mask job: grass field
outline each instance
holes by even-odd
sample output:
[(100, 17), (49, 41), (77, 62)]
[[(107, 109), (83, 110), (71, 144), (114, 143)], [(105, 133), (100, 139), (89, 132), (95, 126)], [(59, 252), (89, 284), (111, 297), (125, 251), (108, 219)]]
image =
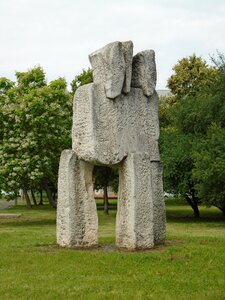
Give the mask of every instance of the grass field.
[(203, 217), (199, 220), (193, 220), (191, 209), (182, 202), (177, 203), (173, 200), (167, 200), (167, 241), (165, 246), (161, 246), (149, 251), (129, 252), (119, 252), (113, 244), (115, 239), (115, 222), (116, 210), (111, 210), (109, 216), (105, 216), (99, 205), (99, 239), (101, 246), (93, 250), (83, 250), (63, 249), (56, 246), (55, 231), (55, 211), (47, 206), (30, 210), (21, 205), (1, 212), (0, 213), (21, 213), (19, 218), (0, 218), (0, 299), (4, 300), (25, 299), (50, 299), (54, 300), (61, 299), (187, 299), (225, 299), (225, 222), (219, 211), (215, 209), (199, 208)]

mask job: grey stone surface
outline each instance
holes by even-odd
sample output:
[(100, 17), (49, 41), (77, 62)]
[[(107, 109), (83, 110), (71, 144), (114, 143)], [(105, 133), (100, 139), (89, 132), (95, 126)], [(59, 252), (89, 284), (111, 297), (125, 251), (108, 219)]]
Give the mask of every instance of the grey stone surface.
[(151, 156), (151, 160), (160, 160), (158, 148), (159, 129), (158, 118), (158, 97), (155, 91), (151, 98), (145, 97), (141, 89), (135, 88), (131, 88), (130, 93), (125, 96), (121, 95), (111, 101), (106, 97), (102, 86), (94, 84), (91, 84), (80, 87), (77, 91), (74, 100), (74, 109), (75, 113), (73, 119), (73, 130), (72, 134), (73, 142), (73, 147), (79, 158), (97, 164), (110, 165), (120, 163), (129, 152), (149, 152)]
[(133, 52), (133, 44), (131, 41), (127, 41), (122, 43), (122, 47), (125, 63), (126, 67), (125, 72), (125, 78), (123, 86), (123, 90), (122, 91), (126, 94), (130, 92), (131, 82), (132, 74), (132, 70)]
[(105, 88), (106, 97), (113, 99), (120, 95), (122, 90), (126, 71), (126, 66), (124, 57), (123, 52), (123, 47), (121, 42), (116, 42), (110, 44), (99, 50), (89, 55), (89, 59), (93, 69), (93, 73), (94, 83), (102, 85), (103, 83)]
[(163, 198), (162, 169), (158, 147), (159, 130), (158, 113), (158, 97), (155, 90), (156, 80), (155, 53), (151, 50), (140, 52), (133, 58), (133, 45), (131, 41), (112, 43), (93, 53), (89, 57), (93, 70), (94, 82), (79, 88), (74, 96), (73, 111), (72, 146), (73, 150), (67, 150), (62, 153), (59, 170), (59, 182), (58, 186), (59, 194), (57, 220), (57, 240), (60, 245), (69, 247), (90, 246), (97, 245), (97, 218), (96, 207), (93, 199), (92, 172), (93, 165), (113, 165), (118, 164), (120, 168), (120, 181), (116, 233), (116, 242), (119, 247), (130, 249), (145, 249), (164, 242), (165, 238), (165, 212)]
[(74, 151), (72, 150), (64, 150), (61, 155), (59, 170), (58, 189), (57, 220), (57, 243), (62, 246), (71, 247), (84, 247), (93, 246), (98, 243), (98, 222), (96, 206), (93, 191), (92, 173), (93, 167), (91, 164), (78, 159)]
[(154, 245), (153, 212), (153, 200), (151, 174), (150, 157), (148, 153), (140, 153), (130, 153), (125, 160), (124, 160), (120, 169), (120, 185), (117, 215), (116, 234), (116, 243), (118, 247), (134, 250), (135, 249), (143, 249), (152, 248)]
[(152, 190), (151, 190), (153, 201), (154, 199), (153, 210), (153, 222), (154, 240), (154, 244), (157, 245), (162, 244), (165, 242), (166, 234), (166, 223), (165, 204), (163, 200), (162, 201), (163, 193), (163, 185), (162, 178), (163, 168), (161, 162), (157, 161), (151, 161), (150, 165), (151, 177), (151, 182)]
[(140, 88), (142, 89), (144, 94), (148, 97), (152, 95), (153, 94), (155, 90), (157, 77), (155, 59), (155, 52), (152, 50), (147, 50), (141, 52), (134, 56), (132, 70), (133, 70), (132, 75), (132, 81), (131, 86), (134, 87)]

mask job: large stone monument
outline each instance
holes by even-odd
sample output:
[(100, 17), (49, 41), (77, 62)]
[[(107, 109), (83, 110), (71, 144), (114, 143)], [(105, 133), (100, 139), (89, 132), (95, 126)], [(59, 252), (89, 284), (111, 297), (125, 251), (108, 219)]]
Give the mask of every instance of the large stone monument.
[(67, 247), (91, 247), (98, 244), (98, 221), (95, 201), (93, 193), (93, 186), (92, 173), (94, 165), (100, 165), (109, 166), (118, 165), (120, 170), (119, 179), (118, 207), (116, 225), (116, 243), (118, 247), (130, 249), (147, 249), (165, 242), (165, 215), (163, 198), (162, 171), (158, 147), (159, 130), (158, 113), (158, 97), (155, 90), (156, 80), (156, 74), (155, 55), (153, 50), (142, 51), (133, 57), (133, 46), (132, 42), (114, 42), (93, 53), (89, 57), (93, 70), (94, 82), (80, 87), (75, 93), (73, 107), (72, 150), (64, 150), (61, 155), (59, 170), (57, 220), (57, 241), (59, 245)]

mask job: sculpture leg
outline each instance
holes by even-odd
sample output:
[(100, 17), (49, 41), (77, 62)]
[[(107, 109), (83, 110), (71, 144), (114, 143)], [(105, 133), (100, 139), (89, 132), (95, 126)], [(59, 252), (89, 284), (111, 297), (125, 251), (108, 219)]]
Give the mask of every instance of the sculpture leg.
[(64, 150), (61, 155), (59, 168), (58, 191), (57, 220), (57, 242), (60, 246), (73, 247), (90, 247), (96, 245), (98, 241), (98, 221), (96, 205), (93, 193), (93, 189), (92, 176), (93, 166), (90, 164), (78, 159), (74, 151), (72, 150)]
[(155, 245), (162, 244), (165, 242), (166, 234), (166, 221), (165, 206), (163, 196), (163, 191), (162, 174), (163, 170), (161, 162), (157, 161), (152, 161), (150, 165), (152, 186), (153, 199), (153, 209), (154, 231), (154, 243)]
[(130, 153), (123, 162), (120, 171), (119, 194), (116, 230), (116, 243), (118, 247), (126, 248), (131, 250), (140, 248), (141, 249), (153, 248), (154, 244), (153, 203), (153, 196), (151, 174), (151, 164), (149, 155), (145, 153)]

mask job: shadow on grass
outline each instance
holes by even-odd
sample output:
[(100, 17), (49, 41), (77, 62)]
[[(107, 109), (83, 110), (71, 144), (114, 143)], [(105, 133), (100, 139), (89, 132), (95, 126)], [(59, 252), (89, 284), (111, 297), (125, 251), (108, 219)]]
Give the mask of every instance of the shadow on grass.
[(179, 213), (175, 208), (174, 210), (170, 209), (166, 214), (166, 218), (168, 223), (220, 223), (222, 227), (223, 226), (225, 225), (225, 219), (222, 214), (223, 213), (217, 212), (209, 212), (211, 213), (200, 212), (200, 218), (196, 218), (194, 217), (192, 212), (188, 212), (187, 210), (179, 210)]
[[(192, 209), (182, 201), (178, 201), (174, 199), (166, 199), (166, 213), (167, 223), (189, 223), (187, 224), (196, 223), (217, 223), (219, 227), (225, 226), (225, 218), (219, 210), (215, 209), (211, 209), (200, 206), (200, 218), (194, 218)], [(51, 205), (45, 204), (47, 205), (34, 207), (31, 209), (27, 209), (24, 205), (20, 205), (14, 206), (6, 210), (0, 211), (0, 213), (19, 213), (23, 215), (20, 218), (3, 221), (1, 219), (1, 226), (11, 226), (15, 227), (20, 226), (42, 226), (55, 225), (56, 222), (55, 217), (56, 209), (49, 206)], [(115, 202), (109, 204), (109, 216), (102, 213), (101, 219), (106, 221), (111, 217), (115, 218), (115, 214), (117, 209), (117, 203)], [(104, 209), (102, 203), (97, 203), (97, 210), (101, 213)], [(51, 213), (52, 218), (49, 217)]]
[(29, 209), (24, 205), (18, 205), (12, 206), (9, 208), (5, 210), (0, 210), (3, 212), (27, 212), (27, 213), (35, 211), (37, 212), (41, 211), (39, 212), (44, 212), (44, 211), (48, 212), (52, 211), (52, 212), (56, 211), (56, 209), (47, 204), (45, 205), (31, 206), (33, 207)]
[(0, 226), (3, 227), (35, 227), (50, 226), (48, 225), (54, 226), (56, 223), (55, 219), (41, 219), (35, 220), (25, 219), (27, 220), (19, 219), (15, 220), (9, 219), (4, 219), (4, 222), (0, 222)]

